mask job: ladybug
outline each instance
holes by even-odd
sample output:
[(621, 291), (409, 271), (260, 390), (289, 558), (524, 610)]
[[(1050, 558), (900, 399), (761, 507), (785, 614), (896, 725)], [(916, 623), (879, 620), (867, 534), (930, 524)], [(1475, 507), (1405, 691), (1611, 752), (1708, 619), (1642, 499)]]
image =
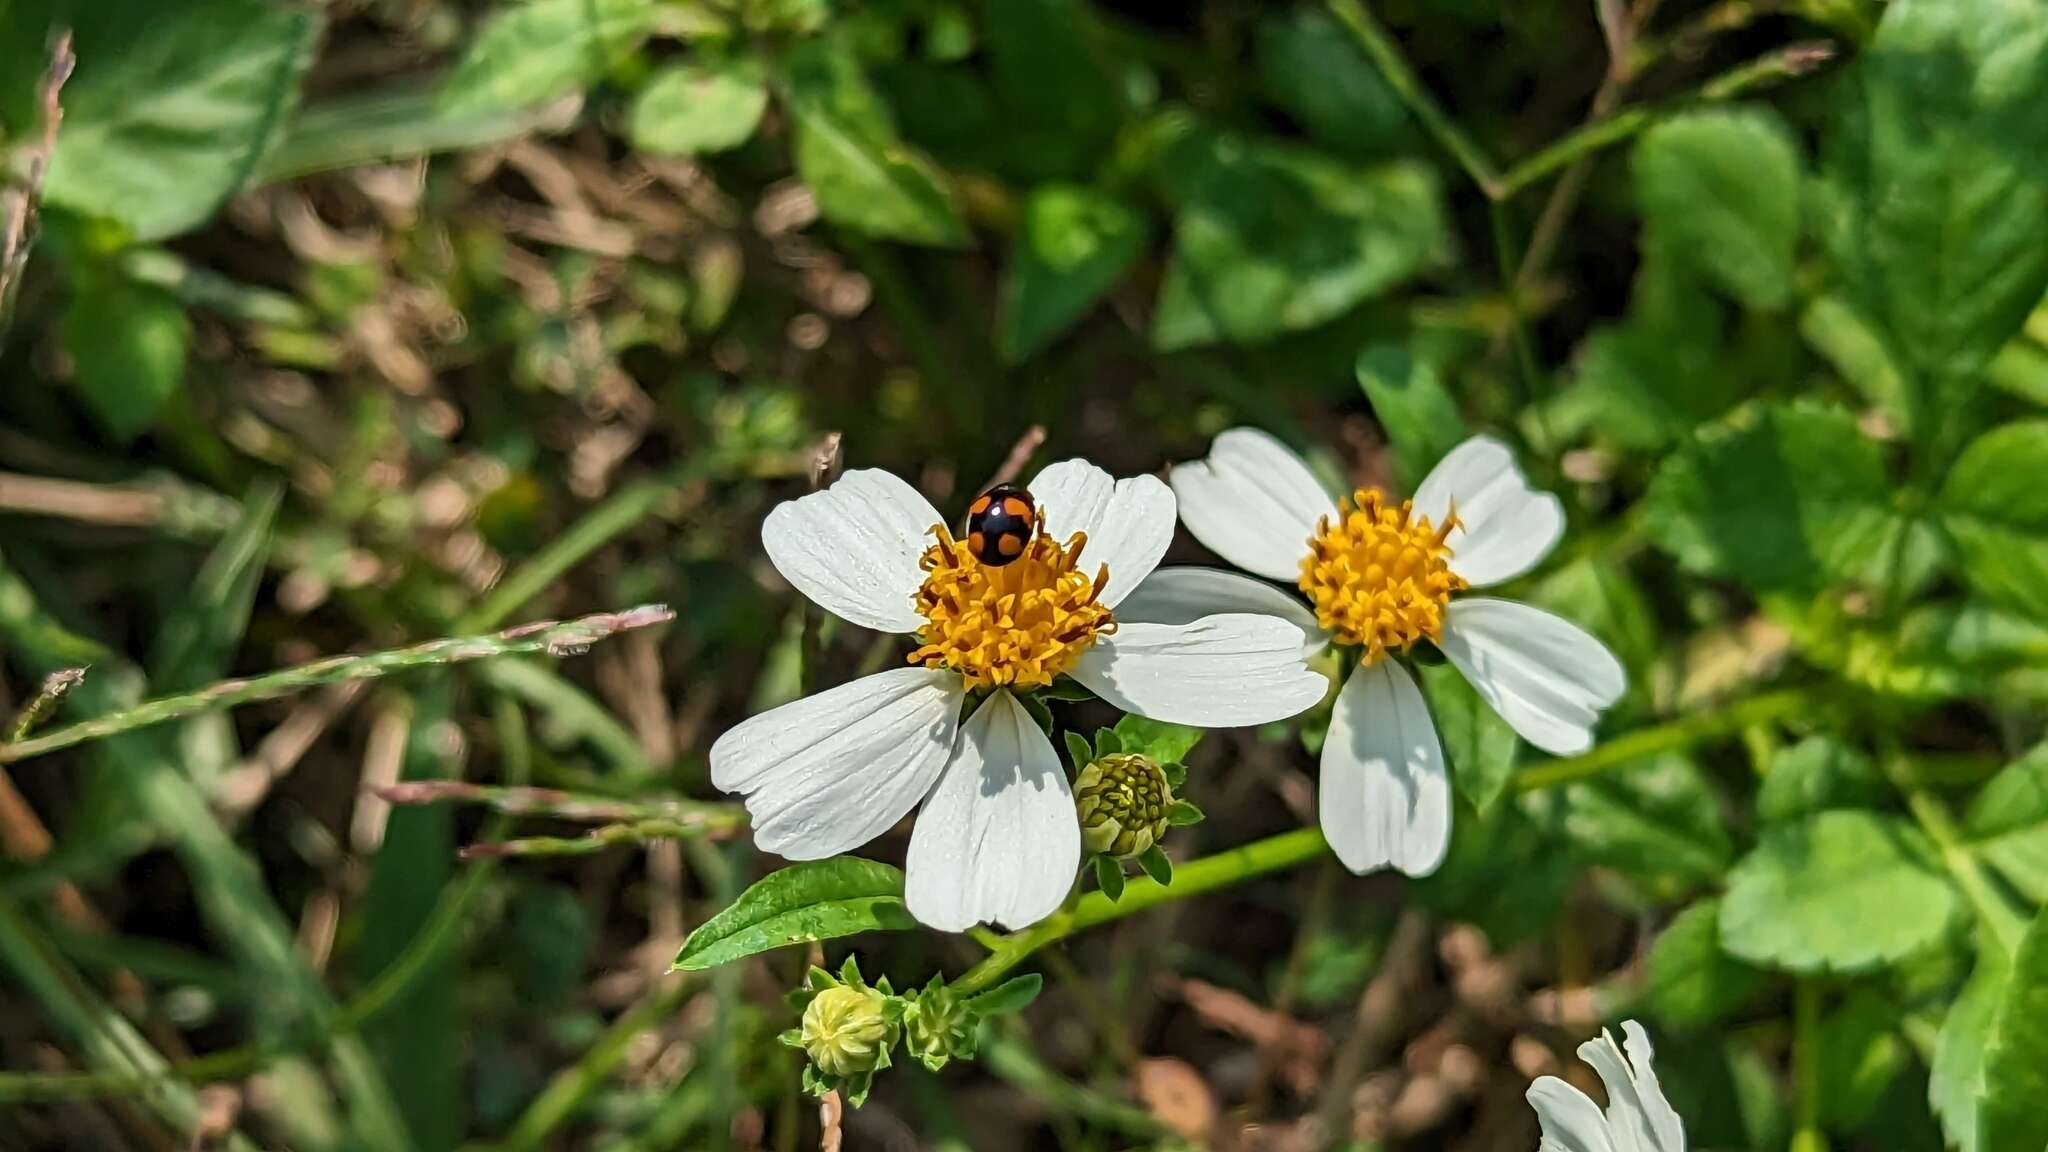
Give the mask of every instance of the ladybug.
[(1029, 492), (1017, 485), (1001, 484), (992, 488), (976, 499), (969, 509), (967, 545), (981, 563), (994, 567), (1008, 565), (1022, 555), (1036, 528), (1036, 503)]

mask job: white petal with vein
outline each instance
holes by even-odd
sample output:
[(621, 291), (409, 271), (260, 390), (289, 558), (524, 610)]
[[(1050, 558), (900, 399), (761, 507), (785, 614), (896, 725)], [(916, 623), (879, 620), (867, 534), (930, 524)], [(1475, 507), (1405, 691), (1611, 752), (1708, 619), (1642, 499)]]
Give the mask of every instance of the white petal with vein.
[(828, 488), (776, 506), (763, 523), (762, 538), (769, 557), (783, 577), (815, 603), (851, 623), (884, 632), (908, 633), (923, 625), (913, 600), (925, 577), (918, 564), (923, 551), (933, 540), (929, 530), (943, 521), (927, 500), (906, 482), (887, 471), (868, 469), (847, 472)]
[(1273, 580), (1295, 581), (1320, 517), (1336, 515), (1336, 504), (1299, 457), (1272, 436), (1255, 428), (1234, 428), (1217, 436), (1206, 459), (1174, 466), (1169, 475), (1182, 520), (1197, 539), (1233, 565)]
[(1447, 849), (1451, 826), (1451, 787), (1438, 736), (1420, 689), (1406, 670), (1390, 658), (1354, 670), (1337, 699), (1320, 759), (1318, 811), (1324, 834), (1341, 861), (1353, 872), (1362, 874), (1392, 865), (1410, 876), (1428, 875), (1441, 864)]
[(1466, 440), (1445, 456), (1418, 487), (1414, 499), (1415, 509), (1439, 526), (1454, 507), (1462, 528), (1452, 532), (1446, 542), (1454, 552), (1449, 567), (1476, 588), (1504, 582), (1529, 570), (1551, 551), (1564, 531), (1562, 503), (1553, 494), (1532, 489), (1506, 445), (1497, 439), (1481, 435)]
[(1050, 465), (1033, 478), (1027, 488), (1045, 514), (1047, 532), (1062, 543), (1076, 530), (1088, 536), (1080, 568), (1092, 577), (1100, 564), (1108, 565), (1108, 582), (1098, 599), (1113, 608), (1152, 573), (1171, 542), (1175, 523), (1175, 495), (1161, 479), (1147, 475), (1118, 480), (1086, 460), (1074, 459)]
[(1447, 609), (1440, 648), (1486, 702), (1527, 741), (1552, 755), (1573, 755), (1590, 748), (1600, 713), (1620, 698), (1627, 688), (1623, 666), (1603, 644), (1574, 624), (1545, 611), (1512, 601), (1486, 598), (1454, 599)]
[(1158, 720), (1208, 728), (1255, 725), (1285, 719), (1316, 705), (1328, 691), (1327, 678), (1307, 667), (1303, 658), (1304, 637), (1296, 626), (1272, 616), (1231, 614), (1210, 616), (1184, 625), (1119, 622), (1116, 633), (1098, 638), (1069, 669), (1070, 675), (1105, 701), (1125, 711)]

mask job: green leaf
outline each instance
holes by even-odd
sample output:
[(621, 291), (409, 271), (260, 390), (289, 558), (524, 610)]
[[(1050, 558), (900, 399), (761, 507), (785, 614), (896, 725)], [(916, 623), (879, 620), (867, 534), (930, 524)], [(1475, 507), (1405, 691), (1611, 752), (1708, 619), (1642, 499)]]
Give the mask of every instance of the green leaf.
[(1880, 447), (1861, 433), (1850, 414), (1825, 407), (1772, 405), (1745, 408), (1728, 419), (1700, 429), (1696, 439), (1665, 461), (1652, 483), (1643, 509), (1651, 535), (1690, 572), (1738, 580), (1757, 590), (1808, 590), (1863, 574), (1877, 560), (1895, 520), (1889, 505), (1890, 488)]
[(1116, 732), (1111, 729), (1098, 729), (1093, 739), (1094, 758), (1099, 758), (1125, 750)]
[(1017, 364), (1069, 330), (1112, 288), (1123, 279), (1146, 248), (1147, 232), (1144, 216), (1105, 193), (1073, 185), (1045, 185), (1033, 190), (1026, 201), (1002, 285), (996, 329), (997, 348), (1007, 363)]
[(1978, 1152), (2039, 1152), (2048, 1142), (2048, 1063), (2048, 985), (2048, 907), (2035, 916), (2015, 955), (1995, 1013), (1993, 1033), (1983, 1057), (1984, 1092), (1981, 1107)]
[(1768, 823), (1790, 822), (1827, 809), (1880, 807), (1893, 793), (1866, 754), (1829, 736), (1814, 736), (1779, 752), (1772, 758), (1757, 797), (1757, 817)]
[(620, 60), (637, 49), (658, 23), (662, 11), (656, 0), (529, 0), (498, 9), (488, 18), (446, 82), (442, 95), (443, 108), (459, 112), (534, 106), (584, 89), (595, 83)]
[(1697, 764), (1681, 753), (1664, 753), (1604, 777), (1577, 784), (1549, 794), (1565, 806), (1564, 830), (1579, 858), (1647, 881), (1694, 885), (1718, 879), (1733, 855), (1718, 801)]
[(1160, 292), (1151, 335), (1161, 351), (1221, 342), (1252, 343), (1322, 324), (1446, 261), (1453, 245), (1440, 190), (1432, 167), (1403, 161), (1360, 170), (1299, 147), (1215, 133), (1195, 133), (1172, 149), (1165, 181), (1178, 200), (1173, 251)]
[(1730, 871), (1720, 919), (1723, 946), (1734, 956), (1760, 965), (1798, 972), (1854, 972), (1890, 963), (1929, 946), (1946, 934), (1959, 909), (1956, 893), (1936, 862), (1935, 848), (1917, 828), (1894, 817), (1849, 809), (1818, 813), (1803, 823), (1765, 829), (1757, 847)]
[(1101, 853), (1093, 857), (1093, 867), (1098, 887), (1112, 903), (1119, 901), (1125, 888), (1125, 877), (1121, 863), (1115, 858)]
[(1455, 403), (1433, 365), (1412, 356), (1404, 346), (1392, 343), (1369, 345), (1356, 360), (1356, 375), (1391, 446), (1397, 480), (1407, 491), (1413, 491), (1440, 459), (1467, 437), (1467, 429)]
[(901, 141), (885, 103), (867, 80), (851, 52), (831, 40), (818, 38), (800, 42), (784, 56), (782, 82), (788, 111), (794, 123), (794, 158), (799, 173), (815, 195), (820, 212), (830, 221), (857, 232), (928, 245), (963, 246), (970, 238), (945, 177), (930, 160)]
[(1027, 973), (1013, 978), (965, 1001), (965, 1007), (976, 1016), (983, 1018), (1020, 1012), (1035, 1000), (1042, 987), (1042, 977), (1036, 973)]
[(1062, 738), (1072, 765), (1077, 771), (1091, 762), (1096, 757), (1088, 741), (1076, 732), (1069, 730), (1062, 733)]
[(1888, 334), (1899, 357), (1929, 377), (1963, 378), (1985, 364), (2014, 333), (2048, 288), (2048, 116), (2048, 6), (2007, 0), (1894, 0), (1843, 86), (1837, 126), (1827, 134), (1825, 238), (1850, 297)]
[(1838, 375), (1903, 431), (1911, 432), (1914, 415), (1911, 384), (1878, 330), (1844, 298), (1836, 294), (1815, 298), (1800, 317), (1800, 331), (1807, 344), (1833, 366)]
[(1193, 826), (1205, 820), (1205, 813), (1196, 805), (1184, 799), (1176, 799), (1169, 807), (1167, 820), (1170, 826), (1179, 827)]
[(1761, 109), (1714, 110), (1685, 113), (1659, 123), (1644, 134), (1634, 153), (1634, 171), (1647, 222), (1673, 244), (1673, 249), (1711, 281), (1751, 308), (1776, 309), (1788, 302), (1792, 288), (1794, 250), (1799, 231), (1800, 171), (1798, 150), (1788, 130), (1774, 114)]
[(1140, 866), (1150, 877), (1162, 886), (1170, 886), (1173, 878), (1173, 866), (1170, 859), (1159, 845), (1154, 844), (1137, 857)]
[(1404, 103), (1374, 64), (1360, 50), (1355, 39), (1329, 13), (1318, 7), (1299, 7), (1286, 14), (1266, 17), (1259, 25), (1257, 44), (1259, 79), (1277, 103), (1302, 124), (1312, 138), (1336, 151), (1367, 158), (1380, 158), (1411, 149), (1416, 135)]
[(1863, 1126), (1909, 1061), (1897, 1027), (1901, 1012), (1897, 1005), (1869, 988), (1861, 988), (1854, 991), (1824, 1019), (1819, 1030), (1821, 1109), (1823, 1120), (1831, 1130), (1849, 1131)]
[(77, 68), (62, 92), (64, 119), (44, 189), (46, 201), (84, 215), (119, 221), (136, 241), (155, 241), (189, 230), (204, 222), (228, 196), (243, 188), (297, 102), (300, 82), (317, 46), (323, 19), (306, 9), (258, 0), (194, 0), (166, 5), (144, 0), (104, 0), (84, 6), (53, 0), (25, 0), (0, 14), (0, 40), (14, 41), (4, 52), (10, 74), (38, 75), (49, 29), (61, 23), (73, 28)]
[(1423, 665), (1416, 669), (1458, 790), (1478, 813), (1485, 814), (1504, 793), (1514, 773), (1521, 743), (1512, 728), (1474, 691), (1461, 672), (1448, 664)]
[(1961, 570), (1972, 585), (1987, 598), (2048, 620), (2048, 482), (2048, 418), (2013, 422), (1988, 432), (1969, 445), (1952, 467), (1938, 499), (1938, 515), (1962, 556)]
[(1202, 739), (1204, 729), (1154, 720), (1128, 713), (1119, 720), (1114, 730), (1121, 751), (1145, 756), (1160, 764), (1184, 762), (1187, 755)]
[(1675, 1024), (1695, 1026), (1713, 1024), (1743, 1008), (1764, 985), (1764, 973), (1726, 954), (1720, 946), (1718, 927), (1720, 901), (1706, 898), (1681, 911), (1655, 940), (1645, 962), (1646, 989), (1649, 1001), (1659, 1015)]
[(110, 263), (90, 258), (75, 262), (73, 283), (63, 318), (63, 344), (72, 361), (76, 384), (93, 412), (115, 439), (126, 443), (151, 428), (163, 404), (180, 389), (184, 377), (191, 326), (179, 301), (165, 290), (131, 281)]
[(687, 155), (726, 151), (745, 143), (755, 132), (767, 107), (768, 91), (761, 63), (750, 56), (727, 60), (683, 63), (658, 71), (635, 98), (627, 122), (627, 133), (635, 149), (660, 154)]
[(2011, 964), (1996, 946), (1980, 947), (1977, 964), (1965, 987), (1949, 1007), (1936, 1038), (1929, 1074), (1929, 1102), (1950, 1145), (1962, 1152), (1977, 1152), (1980, 1109), (1985, 1086), (1984, 1061)]
[(790, 865), (753, 884), (731, 905), (690, 933), (673, 966), (684, 971), (700, 971), (767, 950), (872, 931), (912, 929), (915, 923), (903, 906), (903, 875), (887, 865), (853, 856)]
[(1993, 866), (2032, 901), (2039, 903), (2048, 902), (2048, 744), (2042, 744), (1998, 773), (1978, 791), (1968, 808), (1962, 824), (1974, 850)]

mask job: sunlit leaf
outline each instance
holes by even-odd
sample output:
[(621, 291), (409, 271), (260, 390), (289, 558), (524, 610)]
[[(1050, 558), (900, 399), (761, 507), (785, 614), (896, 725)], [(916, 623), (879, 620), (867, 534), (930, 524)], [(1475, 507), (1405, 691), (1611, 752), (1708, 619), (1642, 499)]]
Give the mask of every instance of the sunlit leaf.
[(751, 138), (765, 111), (769, 97), (764, 72), (757, 60), (744, 56), (736, 59), (678, 64), (656, 73), (636, 96), (627, 121), (628, 134), (635, 148), (655, 153), (683, 155), (718, 152), (737, 147)]
[(1772, 757), (1756, 800), (1758, 818), (1772, 823), (1793, 821), (1820, 811), (1842, 808), (1876, 808), (1889, 800), (1893, 793), (1866, 754), (1830, 736), (1812, 736)]
[(1143, 216), (1109, 195), (1081, 186), (1047, 185), (1034, 189), (1026, 201), (1005, 274), (996, 327), (997, 346), (1004, 359), (1014, 363), (1025, 359), (1073, 327), (1109, 290), (1122, 280), (1145, 249), (1148, 231)]
[(855, 857), (797, 863), (773, 873), (751, 886), (734, 903), (690, 933), (676, 959), (675, 968), (688, 971), (703, 970), (767, 950), (872, 931), (911, 929), (915, 924), (903, 904), (903, 873), (887, 865)]
[(1756, 109), (1690, 112), (1661, 122), (1646, 133), (1635, 150), (1634, 169), (1646, 219), (1680, 255), (1718, 286), (1753, 308), (1770, 309), (1782, 306), (1791, 295), (1794, 249), (1799, 230), (1800, 178), (1798, 150), (1789, 132), (1773, 113)]
[(1719, 900), (1706, 899), (1683, 910), (1660, 932), (1646, 959), (1645, 975), (1648, 997), (1658, 1013), (1674, 1023), (1697, 1026), (1715, 1023), (1745, 1006), (1765, 984), (1765, 974), (1723, 952), (1718, 932)]
[(1968, 446), (1949, 472), (1938, 501), (1941, 522), (1955, 541), (1963, 559), (1962, 574), (1985, 596), (2048, 621), (2048, 482), (2048, 418), (2010, 423), (1987, 433)]
[(443, 107), (457, 111), (516, 108), (544, 103), (592, 85), (624, 55), (638, 48), (661, 16), (658, 0), (528, 0), (496, 10), (482, 25), (442, 89)]
[(2048, 1017), (2048, 907), (2035, 916), (2015, 955), (1995, 1013), (1993, 1034), (1983, 1056), (1984, 1095), (1979, 1115), (1979, 1152), (2037, 1152), (2048, 1144), (2048, 1111), (2042, 1104), (2048, 1097), (2048, 1030), (2041, 1026)]
[(1963, 826), (1975, 850), (2004, 874), (2009, 881), (2035, 902), (2048, 902), (2048, 744), (2043, 744), (2002, 770), (1978, 791), (1966, 812)]

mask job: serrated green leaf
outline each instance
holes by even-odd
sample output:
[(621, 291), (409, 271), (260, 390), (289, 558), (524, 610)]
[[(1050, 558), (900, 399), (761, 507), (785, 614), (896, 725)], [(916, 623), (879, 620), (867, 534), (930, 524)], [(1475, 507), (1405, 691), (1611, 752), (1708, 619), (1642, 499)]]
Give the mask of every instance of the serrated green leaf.
[(1930, 379), (1966, 380), (2006, 342), (2048, 288), (2048, 118), (2039, 114), (2048, 103), (2048, 7), (2008, 0), (1894, 0), (1840, 90), (1841, 102), (1834, 130), (1825, 133), (1826, 201), (1817, 215), (1847, 292), (1886, 333), (1896, 354)]
[(1192, 826), (1205, 820), (1205, 813), (1196, 805), (1184, 799), (1177, 799), (1170, 805), (1167, 819), (1170, 826), (1179, 827)]
[(1137, 857), (1140, 866), (1150, 877), (1162, 886), (1171, 886), (1174, 869), (1171, 860), (1159, 845), (1154, 844)]
[(1460, 671), (1447, 664), (1419, 666), (1417, 673), (1457, 788), (1478, 813), (1484, 814), (1502, 797), (1515, 771), (1521, 742), (1511, 727), (1478, 696)]
[(1643, 508), (1652, 535), (1691, 572), (1738, 580), (1757, 590), (1810, 590), (1867, 573), (1896, 523), (1890, 504), (1891, 488), (1880, 447), (1860, 432), (1853, 417), (1842, 411), (1802, 405), (1751, 407), (1701, 430), (1695, 440), (1667, 459), (1654, 478)]
[(1406, 161), (1358, 170), (1314, 152), (1273, 141), (1196, 132), (1174, 149), (1163, 181), (1178, 199), (1172, 255), (1160, 290), (1151, 334), (1155, 347), (1170, 351), (1219, 342), (1254, 343), (1324, 323), (1446, 261), (1453, 247), (1440, 187), (1431, 168)]
[(1900, 1008), (1870, 988), (1859, 988), (1825, 1016), (1819, 1029), (1821, 1114), (1830, 1131), (1850, 1131), (1863, 1126), (1909, 1061), (1904, 1043), (1897, 1030)]
[(627, 119), (627, 135), (636, 149), (659, 154), (688, 155), (726, 151), (744, 143), (754, 134), (766, 109), (769, 94), (761, 62), (748, 56), (735, 59), (677, 64), (657, 72), (637, 94)]
[(1181, 763), (1203, 737), (1203, 729), (1155, 720), (1128, 713), (1118, 721), (1114, 731), (1120, 750), (1126, 753), (1143, 755), (1160, 764)]
[(1885, 803), (1893, 793), (1867, 755), (1828, 736), (1814, 736), (1774, 755), (1758, 792), (1757, 813), (1760, 820), (1773, 823), (1793, 821), (1819, 811), (1841, 808), (1876, 808)]
[(1775, 114), (1759, 109), (1713, 109), (1682, 114), (1661, 122), (1646, 132), (1634, 151), (1634, 172), (1647, 223), (1672, 243), (1674, 250), (1714, 283), (1751, 308), (1774, 309), (1784, 305), (1791, 295), (1794, 251), (1799, 229), (1800, 161), (1792, 136)]
[(1984, 1089), (1984, 1060), (2011, 964), (1996, 946), (1979, 948), (1977, 965), (1965, 987), (1949, 1007), (1936, 1039), (1929, 1075), (1928, 1100), (1950, 1145), (1960, 1152), (1978, 1152), (1979, 1115)]
[(1005, 271), (996, 324), (997, 351), (1011, 364), (1019, 363), (1070, 329), (1112, 288), (1123, 279), (1146, 248), (1147, 226), (1143, 216), (1106, 193), (1074, 185), (1043, 185), (1028, 196)]
[(1093, 857), (1093, 868), (1098, 887), (1109, 900), (1114, 903), (1120, 900), (1125, 887), (1125, 876), (1121, 863), (1115, 858), (1105, 854), (1099, 854)]
[(2048, 902), (2048, 744), (2043, 744), (2000, 771), (1977, 792), (1966, 812), (1963, 825), (1972, 847), (2033, 902)]
[(1013, 1014), (1021, 1011), (1034, 1001), (1042, 987), (1042, 977), (1036, 973), (1029, 973), (1012, 978), (964, 1002), (968, 1010), (979, 1017)]
[(1680, 912), (1656, 939), (1645, 961), (1646, 990), (1652, 1007), (1675, 1024), (1696, 1026), (1716, 1023), (1744, 1007), (1764, 985), (1764, 973), (1726, 954), (1719, 943), (1719, 900), (1706, 898)]
[(947, 178), (929, 159), (900, 139), (885, 102), (869, 83), (852, 51), (822, 36), (800, 42), (783, 57), (783, 86), (787, 108), (794, 125), (794, 156), (798, 171), (815, 196), (820, 212), (830, 221), (857, 232), (914, 243), (950, 247), (965, 245), (970, 238)]
[(903, 905), (903, 875), (893, 867), (853, 856), (794, 864), (771, 874), (747, 889), (735, 902), (690, 933), (673, 966), (684, 971), (703, 970), (775, 948), (842, 937), (868, 931), (909, 929), (916, 925)]
[(1413, 491), (1435, 465), (1464, 439), (1468, 431), (1455, 403), (1433, 365), (1412, 355), (1399, 344), (1374, 344), (1362, 350), (1355, 364), (1356, 377), (1372, 406), (1374, 416), (1385, 430), (1393, 453), (1397, 480), (1405, 490)]
[(150, 428), (163, 404), (179, 390), (184, 379), (191, 326), (181, 304), (168, 292), (130, 280), (109, 264), (89, 259), (78, 263), (62, 326), (63, 345), (72, 359), (76, 384), (92, 412), (116, 440), (129, 442)]
[(138, 242), (163, 239), (201, 225), (226, 198), (245, 186), (297, 103), (301, 78), (312, 61), (324, 21), (310, 10), (258, 0), (193, 0), (169, 5), (143, 0), (102, 0), (86, 5), (26, 0), (0, 15), (0, 33), (38, 57), (28, 76), (41, 71), (40, 56), (54, 25), (71, 27), (78, 66), (62, 92), (63, 122), (44, 188), (45, 201), (85, 215), (119, 221)]
[(1938, 499), (1937, 514), (1962, 555), (1962, 575), (1985, 597), (2048, 621), (2048, 483), (2048, 418), (2012, 422), (1984, 434), (1965, 449), (1948, 474)]
[(1069, 730), (1062, 733), (1062, 739), (1071, 763), (1077, 771), (1091, 762), (1096, 757), (1088, 741), (1076, 732)]
[(1765, 829), (1757, 847), (1730, 870), (1720, 920), (1723, 947), (1735, 956), (1759, 965), (1797, 972), (1855, 972), (1883, 965), (1932, 945), (1948, 932), (1960, 907), (1955, 891), (1936, 863), (1935, 848), (1917, 828), (1894, 817), (1861, 811), (1840, 810), (1819, 813), (1802, 823)]
[(2041, 1026), (2048, 1017), (2048, 906), (2036, 915), (2015, 953), (1995, 1012), (1992, 1035), (1983, 1055), (1983, 1095), (1980, 1109), (1978, 1152), (2039, 1152), (2048, 1142), (2048, 1059), (2048, 1029)]
[(661, 10), (657, 0), (528, 0), (498, 9), (484, 22), (444, 85), (441, 98), (444, 109), (454, 112), (526, 107), (548, 102), (596, 83), (619, 59), (637, 49), (659, 21)]

